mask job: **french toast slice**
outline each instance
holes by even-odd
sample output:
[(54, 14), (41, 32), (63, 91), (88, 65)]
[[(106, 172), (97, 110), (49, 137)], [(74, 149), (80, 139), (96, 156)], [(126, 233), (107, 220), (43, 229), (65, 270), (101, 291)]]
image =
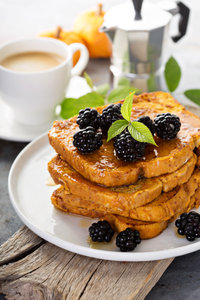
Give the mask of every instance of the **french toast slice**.
[(147, 239), (152, 238), (156, 236), (162, 232), (167, 226), (171, 222), (182, 213), (190, 210), (194, 207), (198, 207), (200, 203), (200, 188), (197, 189), (194, 195), (190, 198), (188, 202), (177, 211), (175, 216), (169, 220), (165, 220), (160, 222), (149, 222), (137, 220), (120, 216), (113, 214), (109, 214), (105, 212), (91, 209), (86, 207), (77, 206), (77, 205), (73, 203), (69, 203), (66, 199), (64, 192), (64, 188), (62, 186), (54, 191), (51, 198), (52, 202), (54, 206), (62, 211), (69, 213), (76, 214), (93, 218), (99, 218), (107, 221), (111, 223), (114, 229), (118, 232), (125, 230), (128, 227), (138, 230), (142, 239)]
[(188, 213), (191, 209), (195, 208), (199, 208), (200, 204), (200, 188), (198, 188), (195, 192), (193, 196), (190, 199), (190, 201), (188, 201), (186, 207), (182, 207), (170, 220), (170, 222), (172, 222), (178, 218), (179, 218), (180, 214), (185, 213), (185, 212)]
[(116, 216), (113, 218), (112, 216), (111, 219), (108, 215), (108, 217), (105, 217), (104, 219), (111, 223), (114, 229), (118, 232), (120, 232), (126, 229), (127, 228), (132, 228), (133, 230), (137, 230), (141, 233), (140, 234), (141, 239), (149, 239), (155, 237), (161, 233), (168, 225), (168, 221), (164, 221), (157, 223), (147, 223), (147, 222), (130, 219), (121, 219), (120, 217)]
[(148, 239), (156, 236), (162, 232), (167, 226), (168, 224), (172, 222), (177, 218), (184, 212), (188, 212), (195, 207), (199, 207), (200, 203), (200, 188), (198, 188), (195, 193), (190, 199), (187, 203), (185, 207), (183, 207), (178, 211), (176, 213), (171, 219), (167, 221), (157, 222), (154, 223), (134, 220), (130, 218), (127, 218), (119, 216), (108, 216), (103, 218), (107, 220), (107, 221), (111, 223), (117, 232), (123, 231), (124, 230), (129, 227), (131, 228), (139, 231), (142, 239)]
[(144, 206), (142, 206), (130, 211), (130, 217), (134, 219), (144, 220), (146, 221), (157, 222), (161, 220), (166, 220), (172, 218), (176, 213), (178, 211), (183, 207), (187, 207), (189, 202), (191, 198), (195, 193), (195, 192), (200, 186), (200, 170), (196, 169), (187, 183), (177, 187), (171, 191), (166, 193), (162, 193), (158, 198)]
[(132, 209), (142, 206), (150, 202), (160, 195), (162, 191), (170, 191), (175, 187), (188, 181), (192, 174), (196, 163), (196, 156), (193, 152), (193, 154), (189, 161), (176, 171), (167, 175), (154, 178), (142, 179), (131, 185), (118, 187), (104, 187), (91, 182), (86, 179), (77, 172), (65, 161), (58, 155), (51, 160), (48, 164), (48, 170), (56, 184), (60, 184), (64, 185), (66, 190), (68, 190), (71, 194), (79, 196), (87, 201), (95, 201), (96, 205), (103, 206), (107, 209), (112, 210), (112, 213), (128, 216), (128, 212)]
[(196, 164), (197, 166), (197, 158), (195, 154), (193, 153), (192, 157), (181, 167), (177, 170), (175, 172), (159, 176), (159, 180), (162, 182), (163, 190), (164, 192), (168, 192), (170, 191), (177, 186), (182, 184), (188, 181), (192, 174)]
[(164, 221), (160, 223), (149, 223), (141, 221), (128, 219), (129, 218), (120, 219), (115, 215), (110, 215), (104, 212), (100, 212), (96, 210), (91, 210), (87, 208), (74, 206), (73, 205), (69, 205), (64, 201), (63, 196), (63, 187), (60, 188), (54, 191), (51, 198), (53, 205), (58, 209), (67, 213), (76, 214), (93, 218), (99, 218), (103, 220), (106, 220), (112, 224), (113, 228), (115, 228), (115, 230), (119, 232), (129, 227), (139, 230), (141, 238), (144, 239), (152, 238), (159, 234), (167, 227), (168, 223), (167, 221)]
[(114, 205), (110, 206), (107, 205), (107, 202), (101, 203), (96, 201), (96, 199), (84, 199), (80, 196), (77, 196), (70, 193), (71, 192), (62, 185), (59, 190), (62, 197), (65, 202), (68, 206), (75, 206), (80, 208), (84, 208), (100, 212), (107, 214), (115, 214), (133, 219), (142, 221), (155, 222), (160, 222), (171, 219), (182, 207), (187, 207), (190, 200), (199, 186), (200, 186), (200, 170), (196, 169), (187, 183), (176, 187), (176, 188), (169, 192), (163, 193), (151, 202), (143, 206), (131, 209), (131, 207), (127, 207), (127, 210), (121, 210)]
[[(138, 96), (134, 96), (132, 114), (132, 120), (136, 119), (142, 115), (147, 115), (153, 118), (159, 113), (163, 113), (168, 112), (173, 113), (179, 116), (182, 124), (181, 129), (175, 139), (169, 141), (165, 141), (158, 138), (156, 140), (158, 147), (150, 145), (146, 147), (146, 151), (145, 156), (142, 160), (134, 162), (124, 162), (119, 160), (114, 154), (113, 141), (107, 143), (105, 138), (102, 147), (93, 153), (86, 155), (81, 155), (73, 145), (73, 136), (79, 129), (76, 123), (76, 117), (62, 121), (55, 121), (48, 134), (50, 143), (57, 153), (61, 155), (72, 167), (84, 177), (93, 182), (107, 186), (115, 186), (128, 185), (137, 181), (139, 177), (151, 178), (176, 171), (192, 157), (193, 148), (200, 146), (200, 118), (188, 111), (169, 94), (162, 92), (154, 92), (142, 94)], [(101, 113), (105, 106), (96, 109)]]

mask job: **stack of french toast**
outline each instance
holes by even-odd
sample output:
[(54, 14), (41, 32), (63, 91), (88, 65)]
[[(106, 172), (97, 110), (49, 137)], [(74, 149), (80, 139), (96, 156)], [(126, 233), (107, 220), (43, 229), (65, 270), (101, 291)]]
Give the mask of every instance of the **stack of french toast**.
[[(188, 111), (169, 94), (162, 92), (155, 92), (134, 96), (131, 119), (135, 120), (144, 115), (153, 119), (159, 114), (168, 112), (177, 115), (181, 121), (181, 128), (176, 138), (169, 140), (163, 140), (155, 135), (155, 140), (158, 146), (147, 145), (143, 159), (131, 162), (125, 162), (118, 159), (113, 150), (113, 141), (107, 142), (106, 137), (103, 141), (103, 145), (93, 153), (85, 155), (80, 153), (73, 145), (73, 136), (79, 129), (76, 116), (67, 120), (55, 121), (49, 132), (49, 142), (58, 154), (48, 163), (48, 169), (55, 183), (60, 185), (53, 193), (51, 199), (54, 206), (64, 212), (106, 220), (110, 222), (116, 231), (120, 232), (128, 227), (138, 230), (142, 239), (153, 238), (163, 231), (168, 225), (172, 221), (183, 212), (187, 212), (200, 204), (200, 162), (198, 158), (200, 142), (200, 118)], [(96, 108), (100, 114), (106, 106)]]

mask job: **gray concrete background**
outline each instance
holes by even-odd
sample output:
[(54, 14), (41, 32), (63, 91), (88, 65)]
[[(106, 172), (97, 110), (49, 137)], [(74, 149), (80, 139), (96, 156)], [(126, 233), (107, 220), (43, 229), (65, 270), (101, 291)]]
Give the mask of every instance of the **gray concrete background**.
[[(37, 0), (33, 1), (29, 0), (0, 0), (0, 45), (4, 42), (15, 38), (33, 36), (48, 29), (55, 28), (58, 24), (70, 29), (75, 15), (84, 9), (95, 6), (98, 1), (90, 0), (75, 0), (71, 1), (67, 0), (42, 0), (44, 1)], [(150, 293), (145, 299), (152, 300), (187, 299), (191, 300), (200, 299), (200, 251), (176, 258)], [(178, 60), (181, 65), (183, 74), (180, 86), (176, 93), (178, 100), (185, 101), (184, 97), (182, 97), (182, 91), (188, 88), (200, 88), (200, 40), (199, 36), (200, 22), (199, 14), (200, 10), (199, 4), (197, 0), (190, 1), (185, 1), (192, 9), (189, 31), (186, 37), (176, 45), (170, 44), (170, 51)], [(9, 170), (15, 158), (21, 150), (25, 147), (26, 143), (21, 143), (5, 141), (0, 139), (0, 237), (0, 244), (7, 240), (22, 224), (10, 204), (7, 187), (7, 181)], [(91, 61), (87, 69), (96, 84), (108, 81), (109, 77), (108, 67), (109, 62), (105, 60)], [(106, 0), (105, 3), (106, 9), (114, 3), (123, 1)], [(4, 298), (0, 294), (0, 300)]]

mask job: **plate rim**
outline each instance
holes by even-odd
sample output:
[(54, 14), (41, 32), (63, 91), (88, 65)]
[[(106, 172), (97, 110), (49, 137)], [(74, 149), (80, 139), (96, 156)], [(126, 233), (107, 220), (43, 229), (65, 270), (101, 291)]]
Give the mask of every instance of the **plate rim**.
[(20, 208), (17, 204), (12, 187), (13, 174), (17, 166), (21, 161), (26, 152), (38, 143), (48, 138), (48, 134), (49, 133), (45, 132), (26, 146), (18, 155), (15, 159), (10, 169), (8, 179), (8, 187), (9, 197), (12, 205), (15, 211), (19, 217), (28, 228), (43, 239), (61, 248), (77, 254), (99, 259), (107, 260), (112, 261), (126, 261), (128, 262), (151, 261), (171, 258), (184, 255), (200, 250), (200, 241), (192, 243), (187, 245), (181, 246), (174, 248), (158, 250), (154, 251), (138, 252), (129, 252), (111, 251), (98, 249), (94, 249), (87, 247), (78, 245), (71, 242), (65, 241), (61, 238), (54, 236), (49, 232), (45, 232), (36, 225), (29, 221), (26, 215), (21, 212)]

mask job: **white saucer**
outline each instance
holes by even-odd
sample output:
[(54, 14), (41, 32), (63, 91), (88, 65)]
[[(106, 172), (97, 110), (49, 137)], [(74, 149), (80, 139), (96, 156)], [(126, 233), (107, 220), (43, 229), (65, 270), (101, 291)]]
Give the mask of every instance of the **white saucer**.
[[(0, 99), (0, 138), (6, 140), (22, 142), (29, 142), (48, 130), (51, 127), (53, 120), (47, 124), (36, 126), (25, 126), (15, 121), (13, 117), (13, 114), (9, 107)], [(66, 96), (71, 97), (77, 98), (86, 93), (91, 91), (90, 89), (85, 80), (85, 79), (79, 76), (76, 76), (71, 79)]]

